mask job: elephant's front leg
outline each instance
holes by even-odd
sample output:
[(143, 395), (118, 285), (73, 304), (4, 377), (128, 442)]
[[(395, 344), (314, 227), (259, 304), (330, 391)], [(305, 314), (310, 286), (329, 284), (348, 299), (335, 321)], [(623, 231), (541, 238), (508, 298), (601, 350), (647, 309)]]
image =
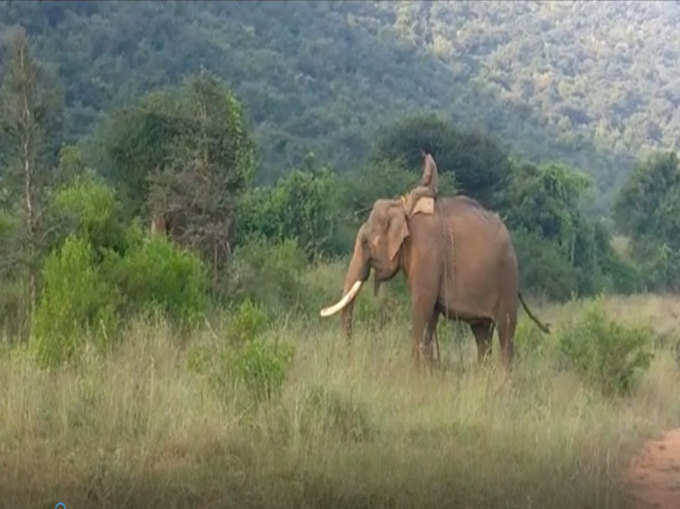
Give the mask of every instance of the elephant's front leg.
[(412, 304), (412, 349), (414, 360), (418, 366), (423, 358), (431, 359), (431, 323), (434, 315), (435, 301), (435, 297), (422, 294), (414, 294)]
[[(439, 311), (435, 309), (433, 315), (428, 323), (426, 333), (427, 351), (428, 359), (432, 361), (435, 360), (439, 363), (440, 361), (440, 350), (437, 332), (437, 327), (439, 316)], [(436, 351), (436, 359), (435, 358), (432, 350)]]

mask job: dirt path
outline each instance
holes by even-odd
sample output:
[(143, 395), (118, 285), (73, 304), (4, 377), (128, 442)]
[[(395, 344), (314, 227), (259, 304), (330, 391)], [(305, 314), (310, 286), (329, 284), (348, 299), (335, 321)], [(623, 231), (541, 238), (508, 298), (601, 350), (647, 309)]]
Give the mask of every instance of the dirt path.
[(680, 509), (680, 428), (669, 432), (659, 439), (648, 442), (640, 454), (633, 459), (629, 473), (629, 480), (635, 509)]

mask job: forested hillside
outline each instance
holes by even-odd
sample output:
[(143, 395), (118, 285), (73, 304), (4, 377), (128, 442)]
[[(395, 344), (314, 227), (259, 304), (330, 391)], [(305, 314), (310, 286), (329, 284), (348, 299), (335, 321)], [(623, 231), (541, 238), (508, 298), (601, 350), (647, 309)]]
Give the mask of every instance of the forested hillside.
[(300, 164), (307, 152), (343, 171), (357, 165), (369, 154), (377, 129), (409, 113), (435, 112), (458, 128), (484, 130), (522, 156), (537, 160), (560, 159), (592, 173), (606, 198), (631, 167), (633, 158), (650, 149), (679, 149), (680, 131), (680, 50), (675, 36), (680, 10), (676, 3), (646, 3), (390, 2), (294, 3), (254, 2), (176, 3), (35, 3), (11, 2), (0, 5), (0, 31), (19, 22), (28, 30), (40, 58), (56, 68), (65, 88), (66, 113), (63, 130), (67, 141), (75, 141), (92, 130), (99, 116), (157, 87), (178, 83), (183, 76), (205, 68), (224, 78), (244, 104), (255, 133), (259, 154), (258, 179), (266, 182)]

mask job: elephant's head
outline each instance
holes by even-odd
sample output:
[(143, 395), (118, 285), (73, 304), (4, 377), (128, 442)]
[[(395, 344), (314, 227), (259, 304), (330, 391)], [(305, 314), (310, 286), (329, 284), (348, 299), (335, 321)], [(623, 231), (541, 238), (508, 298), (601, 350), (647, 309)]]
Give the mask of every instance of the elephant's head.
[(410, 235), (403, 206), (400, 200), (392, 200), (380, 199), (375, 202), (369, 217), (359, 229), (356, 237), (353, 255), (345, 278), (343, 296), (335, 305), (325, 308), (321, 312), (321, 316), (330, 316), (342, 310), (342, 322), (347, 335), (351, 334), (353, 300), (369, 276), (370, 269), (373, 268), (376, 285), (376, 293), (379, 282), (392, 278), (400, 268), (400, 255), (403, 242)]

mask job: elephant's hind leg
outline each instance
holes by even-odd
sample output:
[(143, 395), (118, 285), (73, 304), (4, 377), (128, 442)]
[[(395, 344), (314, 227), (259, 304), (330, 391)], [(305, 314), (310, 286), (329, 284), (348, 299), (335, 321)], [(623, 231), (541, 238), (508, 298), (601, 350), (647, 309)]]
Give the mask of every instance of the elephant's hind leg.
[(497, 321), (499, 342), (501, 347), (502, 358), (506, 369), (510, 369), (511, 364), (514, 352), (513, 341), (516, 325), (516, 314), (514, 313), (505, 312), (500, 314)]
[(493, 333), (494, 325), (493, 321), (488, 319), (475, 322), (469, 325), (471, 328), (476, 340), (478, 349), (478, 360), (480, 363), (489, 358), (491, 353), (491, 341)]

